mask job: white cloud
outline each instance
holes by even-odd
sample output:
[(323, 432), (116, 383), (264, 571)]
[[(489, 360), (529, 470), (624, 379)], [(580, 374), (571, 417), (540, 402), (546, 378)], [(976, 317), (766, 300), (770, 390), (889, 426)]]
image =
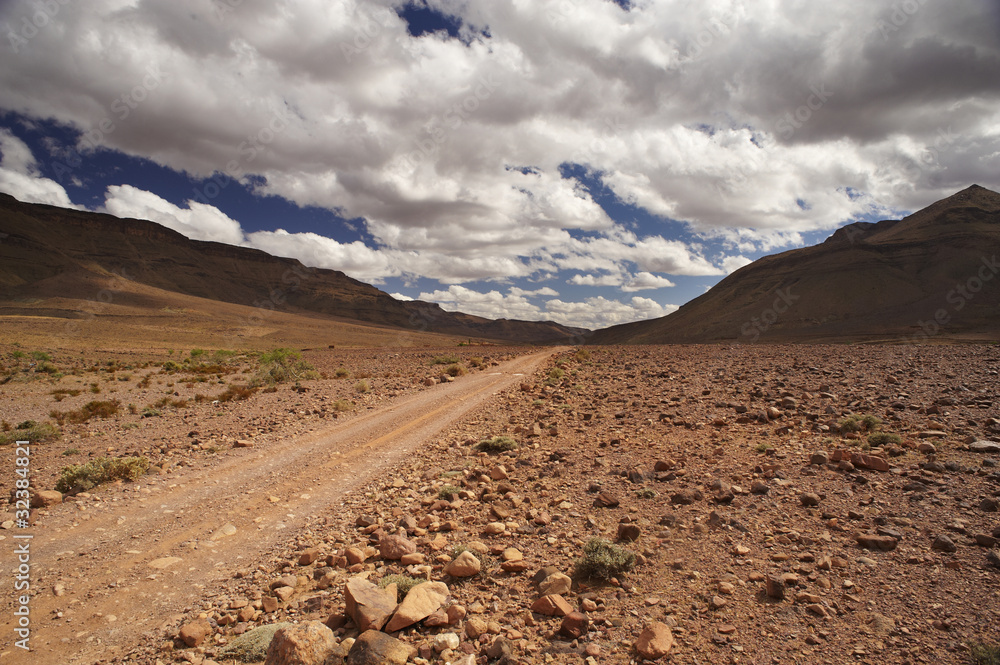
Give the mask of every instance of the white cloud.
[(58, 183), (39, 174), (37, 162), (28, 146), (8, 130), (0, 128), (0, 185), (0, 190), (28, 203), (39, 203), (70, 208), (80, 208), (73, 204), (64, 188)]
[(104, 208), (106, 212), (119, 217), (141, 219), (154, 221), (195, 240), (213, 241), (231, 244), (243, 244), (245, 237), (239, 222), (232, 219), (213, 206), (193, 201), (187, 201), (188, 208), (182, 208), (151, 192), (139, 189), (130, 185), (113, 185), (108, 187)]
[(728, 275), (743, 267), (753, 262), (751, 259), (741, 255), (729, 256), (723, 259), (722, 266)]
[(649, 290), (676, 286), (670, 280), (658, 275), (654, 275), (648, 272), (640, 272), (622, 285), (621, 290), (625, 292), (633, 292), (643, 290)]
[(357, 279), (371, 283), (378, 283), (388, 276), (399, 275), (399, 270), (393, 266), (391, 256), (384, 252), (370, 248), (362, 242), (341, 243), (333, 239), (313, 233), (290, 233), (282, 229), (275, 231), (258, 231), (247, 235), (247, 245), (267, 252), (274, 255), (296, 258), (308, 266), (342, 271)]
[(483, 293), (458, 285), (452, 285), (446, 290), (440, 290), (419, 295), (419, 300), (439, 303), (446, 311), (460, 311), (465, 313), (492, 319), (504, 318), (508, 319), (535, 320), (543, 318), (541, 309), (536, 305), (528, 301), (523, 295), (508, 293), (506, 296), (495, 290)]
[(621, 276), (617, 274), (606, 274), (602, 275), (584, 274), (576, 274), (567, 282), (575, 285), (586, 286), (618, 286), (621, 282)]
[(626, 303), (598, 296), (585, 299), (581, 302), (567, 302), (556, 299), (546, 302), (546, 309), (552, 320), (566, 325), (587, 328), (593, 330), (628, 322), (657, 318), (667, 315), (678, 309), (676, 305), (662, 305), (650, 299), (636, 296)]

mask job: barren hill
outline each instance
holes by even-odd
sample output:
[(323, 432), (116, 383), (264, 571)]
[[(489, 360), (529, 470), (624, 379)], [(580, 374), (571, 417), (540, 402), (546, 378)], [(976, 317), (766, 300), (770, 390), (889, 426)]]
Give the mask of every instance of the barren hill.
[(975, 185), (903, 219), (847, 225), (821, 244), (764, 257), (730, 275), (706, 293), (664, 318), (616, 326), (598, 332), (589, 341), (598, 344), (853, 340), (1000, 340), (1000, 264), (1000, 194)]
[(434, 332), (453, 336), (518, 342), (545, 343), (567, 340), (583, 331), (553, 323), (489, 319), (445, 311), (437, 305), (420, 301), (400, 302), (381, 290), (334, 270), (307, 267), (295, 259), (276, 257), (259, 250), (213, 242), (195, 241), (153, 222), (20, 202), (0, 193), (0, 314), (9, 315), (79, 318), (102, 293), (115, 292), (117, 305), (161, 309), (174, 293), (209, 301), (247, 306), (261, 311), (243, 318), (272, 320), (272, 311), (395, 327), (410, 333)]

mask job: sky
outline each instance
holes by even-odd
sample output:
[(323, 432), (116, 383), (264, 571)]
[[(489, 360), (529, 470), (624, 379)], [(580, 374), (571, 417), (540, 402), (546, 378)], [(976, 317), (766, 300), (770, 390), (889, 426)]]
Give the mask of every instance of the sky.
[(487, 317), (553, 321), (594, 329), (668, 314), (760, 256), (820, 242), (845, 223), (900, 217), (976, 183), (1000, 191), (1000, 4), (994, 0), (618, 0), (4, 0), (0, 10), (0, 190), (20, 199), (156, 221), (193, 238), (242, 245), (344, 272), (395, 295)]

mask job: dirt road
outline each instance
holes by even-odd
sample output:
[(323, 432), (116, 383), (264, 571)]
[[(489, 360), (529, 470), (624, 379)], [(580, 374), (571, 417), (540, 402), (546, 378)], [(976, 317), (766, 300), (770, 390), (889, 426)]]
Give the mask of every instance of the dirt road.
[(35, 537), (29, 541), (15, 541), (10, 530), (1, 544), (3, 567), (11, 580), (18, 565), (14, 547), (21, 542), (30, 542), (31, 585), (35, 594), (30, 603), (31, 653), (16, 647), (13, 582), (3, 582), (7, 591), (0, 600), (0, 663), (60, 664), (91, 663), (98, 659), (112, 660), (174, 615), (192, 607), (220, 581), (231, 578), (235, 572), (252, 570), (269, 550), (292, 539), (308, 517), (335, 510), (343, 497), (488, 401), (490, 397), (534, 371), (555, 349), (516, 358), (488, 371), (467, 376), (394, 401), (378, 409), (304, 437), (248, 449), (207, 466), (99, 492), (102, 501), (60, 505), (27, 532)]

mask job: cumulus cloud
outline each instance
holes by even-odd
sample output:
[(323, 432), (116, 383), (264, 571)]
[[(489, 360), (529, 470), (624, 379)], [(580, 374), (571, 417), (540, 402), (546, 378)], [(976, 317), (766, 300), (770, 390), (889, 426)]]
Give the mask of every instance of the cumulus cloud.
[(676, 286), (668, 279), (658, 275), (654, 275), (648, 272), (641, 272), (631, 278), (621, 286), (621, 290), (625, 292), (633, 292), (643, 290), (650, 290)]
[(557, 299), (546, 301), (546, 310), (552, 320), (566, 325), (587, 328), (593, 330), (628, 322), (663, 317), (679, 308), (675, 305), (662, 305), (651, 299), (635, 296), (627, 303), (598, 296), (588, 298), (581, 302), (567, 302)]
[(541, 317), (542, 311), (540, 307), (528, 301), (524, 295), (509, 293), (505, 295), (495, 290), (484, 293), (457, 285), (452, 285), (446, 290), (421, 293), (418, 299), (439, 304), (447, 311), (457, 311), (493, 319), (504, 318), (508, 319), (537, 320)]
[(104, 208), (106, 212), (121, 217), (150, 220), (172, 229), (192, 239), (221, 242), (231, 244), (242, 244), (245, 238), (241, 225), (213, 206), (188, 200), (186, 208), (180, 207), (151, 192), (128, 185), (108, 187)]
[(8, 130), (0, 128), (0, 191), (10, 194), (25, 202), (47, 204), (70, 208), (80, 208), (73, 204), (64, 188), (58, 183), (39, 174), (37, 162), (28, 146)]
[(743, 267), (753, 262), (752, 260), (741, 255), (730, 256), (723, 259), (722, 266), (728, 275)]

